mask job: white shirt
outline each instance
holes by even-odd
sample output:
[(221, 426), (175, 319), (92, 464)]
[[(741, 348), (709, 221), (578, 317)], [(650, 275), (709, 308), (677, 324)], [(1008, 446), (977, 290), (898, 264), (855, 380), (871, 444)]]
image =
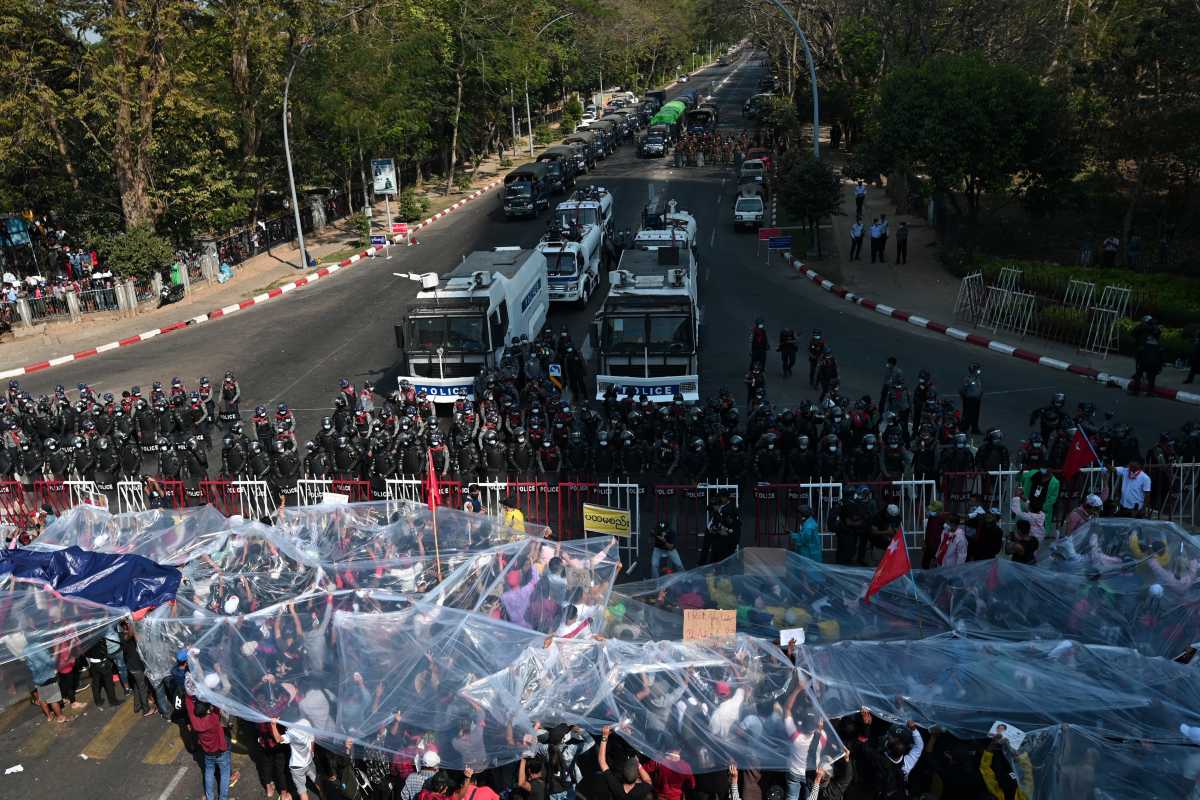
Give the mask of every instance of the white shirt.
[(881, 227), (877, 224), (873, 224), (870, 228), (870, 234), (871, 238), (876, 239), (881, 237), (882, 233)]
[(865, 185), (860, 184), (855, 186), (855, 193), (856, 197), (864, 197), (866, 193), (866, 189)]
[(852, 238), (860, 238), (863, 234), (863, 225), (857, 222), (852, 225), (850, 231)]
[[(306, 768), (314, 759), (312, 750), (313, 736), (297, 728), (290, 728), (280, 739), (281, 743), (290, 745), (291, 751), (289, 761), (289, 767), (298, 768)], [(296, 724), (308, 725), (308, 720), (301, 720)]]
[(788, 761), (788, 769), (792, 774), (804, 776), (806, 772), (810, 748), (815, 735), (815, 731), (806, 733), (798, 729), (794, 721), (789, 715), (784, 721), (785, 729), (790, 741), (790, 749)]
[(732, 697), (719, 704), (715, 710), (710, 720), (710, 733), (716, 737), (725, 738), (730, 736), (733, 728), (740, 718), (740, 711), (745, 695), (744, 689), (738, 688)]
[(1140, 470), (1136, 476), (1130, 475), (1127, 467), (1121, 466), (1116, 468), (1115, 472), (1123, 478), (1121, 489), (1120, 504), (1122, 508), (1129, 509), (1141, 508), (1145, 506), (1145, 494), (1151, 490), (1151, 480), (1148, 474)]

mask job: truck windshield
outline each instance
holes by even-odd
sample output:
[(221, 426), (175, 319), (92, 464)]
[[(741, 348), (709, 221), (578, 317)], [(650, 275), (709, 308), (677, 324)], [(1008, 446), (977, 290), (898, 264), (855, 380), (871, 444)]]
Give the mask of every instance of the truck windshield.
[(564, 209), (558, 209), (556, 215), (556, 222), (559, 228), (568, 228), (575, 224), (588, 225), (592, 225), (597, 224), (597, 218), (598, 210), (593, 207), (584, 207), (586, 208)]
[(602, 335), (602, 346), (605, 351), (611, 353), (628, 352), (640, 352), (644, 349), (646, 341), (645, 332), (645, 316), (632, 316), (630, 317), (609, 317), (604, 320)]
[(508, 184), (506, 188), (506, 195), (512, 197), (529, 197), (532, 193), (532, 184), (527, 182), (519, 181)]
[(575, 254), (569, 251), (560, 251), (554, 252), (547, 252), (544, 254), (547, 262), (547, 275), (558, 276), (574, 275), (576, 272), (576, 263)]
[(482, 353), (486, 350), (482, 316), (440, 316), (414, 318), (410, 318), (410, 350), (435, 352), (439, 346), (451, 351), (471, 353)]
[(650, 316), (649, 321), (649, 338), (648, 347), (651, 351), (660, 352), (688, 352), (692, 351), (693, 341), (692, 332), (688, 317), (684, 316), (672, 316), (668, 317)]
[(762, 199), (755, 197), (750, 197), (748, 198), (738, 198), (736, 205), (736, 211), (741, 212), (760, 213), (763, 209)]

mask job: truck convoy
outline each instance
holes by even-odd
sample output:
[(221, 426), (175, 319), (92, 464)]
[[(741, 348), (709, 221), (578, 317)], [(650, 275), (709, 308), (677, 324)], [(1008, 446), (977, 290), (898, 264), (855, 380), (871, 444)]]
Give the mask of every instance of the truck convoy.
[(395, 325), (396, 344), (403, 351), (399, 380), (408, 381), (416, 392), (424, 391), (436, 403), (451, 403), (460, 397), (474, 398), (476, 378), (485, 367), (496, 367), (520, 337), (536, 338), (545, 323), (549, 305), (546, 258), (540, 250), (524, 250), (518, 247), (497, 247), (492, 250), (472, 252), (454, 271), (439, 277), (435, 272), (419, 275), (422, 288), (406, 308), (404, 322)]
[(698, 352), (700, 317), (696, 247), (697, 225), (693, 216), (678, 209), (674, 200), (664, 204), (660, 200), (650, 204), (643, 212), (642, 227), (621, 255), (617, 269), (609, 273), (609, 292), (592, 325), (590, 342), (597, 359), (597, 398), (602, 400), (611, 389), (620, 396), (643, 394), (655, 402), (670, 402), (677, 393), (690, 400), (698, 399)]

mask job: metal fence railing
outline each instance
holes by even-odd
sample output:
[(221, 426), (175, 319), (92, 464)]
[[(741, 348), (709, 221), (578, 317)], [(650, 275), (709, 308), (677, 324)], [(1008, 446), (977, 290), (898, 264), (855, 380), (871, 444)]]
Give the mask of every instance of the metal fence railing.
[(103, 311), (114, 311), (118, 309), (117, 297), (115, 288), (97, 288), (79, 292), (78, 299), (81, 313), (91, 313)]
[(37, 298), (32, 298), (28, 300), (31, 316), (34, 321), (50, 319), (61, 317), (69, 317), (69, 310), (65, 297), (56, 297), (52, 295), (47, 297)]

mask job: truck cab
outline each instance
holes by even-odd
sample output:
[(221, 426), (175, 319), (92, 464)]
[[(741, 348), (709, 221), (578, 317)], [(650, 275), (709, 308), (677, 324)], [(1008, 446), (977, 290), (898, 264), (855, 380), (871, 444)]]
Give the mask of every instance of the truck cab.
[(612, 232), (613, 220), (613, 206), (612, 195), (603, 187), (592, 185), (585, 185), (576, 190), (569, 199), (558, 204), (550, 225), (558, 230), (580, 225), (593, 225), (598, 227), (602, 245), (606, 242)]
[(564, 227), (552, 227), (537, 246), (538, 251), (542, 253), (546, 260), (550, 302), (577, 303), (581, 306), (586, 306), (590, 297), (599, 285), (604, 243), (600, 225), (575, 223)]
[(527, 163), (511, 171), (504, 179), (504, 187), (501, 198), (504, 212), (507, 217), (522, 216), (535, 216), (542, 210), (548, 208), (550, 191), (549, 171), (545, 164), (537, 163)]
[(581, 146), (586, 159), (586, 167), (585, 172), (594, 168), (596, 163), (601, 157), (600, 146), (597, 142), (595, 135), (585, 130), (581, 129), (563, 139), (564, 144)]
[(593, 322), (590, 341), (597, 360), (597, 399), (602, 399), (611, 386), (615, 388), (619, 396), (644, 394), (655, 402), (670, 402), (677, 392), (689, 400), (698, 398), (698, 352), (700, 325), (698, 266), (695, 249), (697, 230), (695, 219), (672, 202), (665, 209), (654, 203), (643, 212), (643, 225), (628, 248), (622, 251), (617, 268), (609, 273), (609, 293)]
[(410, 382), (416, 391), (425, 391), (436, 403), (451, 403), (460, 397), (474, 398), (477, 377), (486, 369), (495, 368), (511, 350), (511, 342), (523, 336), (534, 339), (544, 325), (549, 306), (545, 256), (537, 250), (524, 250), (518, 247), (498, 247), (492, 250), (472, 252), (454, 271), (442, 276), (430, 272), (420, 276), (422, 288), (406, 308), (403, 321), (395, 325), (396, 343), (402, 354), (398, 379)]

